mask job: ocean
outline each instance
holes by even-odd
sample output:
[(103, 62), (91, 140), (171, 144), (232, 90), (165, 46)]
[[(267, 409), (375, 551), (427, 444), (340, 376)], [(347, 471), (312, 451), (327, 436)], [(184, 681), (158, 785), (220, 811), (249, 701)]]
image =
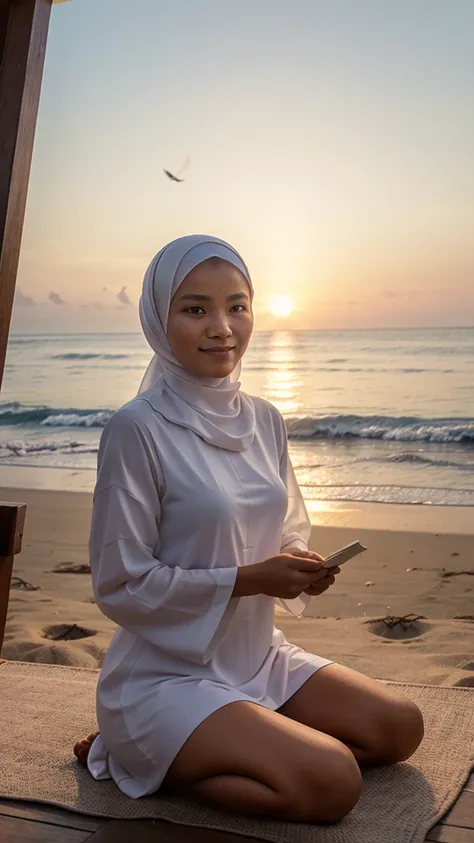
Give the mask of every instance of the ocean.
[[(346, 501), (474, 507), (474, 328), (353, 331), (294, 331), (256, 332), (247, 353), (241, 379), (243, 389), (272, 401), (286, 418), (292, 461), (306, 500)], [(67, 472), (71, 478), (80, 472), (87, 488), (93, 488), (100, 432), (112, 413), (135, 395), (151, 353), (141, 333), (120, 334), (11, 335), (8, 347), (4, 383), (0, 398), (0, 466), (8, 468), (8, 484), (14, 487), (17, 467), (28, 468), (33, 485), (35, 472), (39, 468)]]

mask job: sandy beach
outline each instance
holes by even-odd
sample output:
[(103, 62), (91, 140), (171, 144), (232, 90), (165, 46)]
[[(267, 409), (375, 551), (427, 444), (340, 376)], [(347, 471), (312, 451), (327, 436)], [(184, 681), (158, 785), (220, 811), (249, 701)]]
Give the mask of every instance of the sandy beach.
[[(325, 555), (358, 538), (369, 551), (346, 564), (336, 584), (324, 596), (313, 598), (306, 618), (297, 619), (277, 610), (276, 623), (291, 641), (375, 677), (403, 681), (451, 685), (474, 685), (474, 526), (470, 509), (364, 505), (315, 504), (310, 508), (313, 525), (312, 548)], [(100, 667), (115, 625), (101, 614), (93, 600), (89, 573), (66, 573), (61, 569), (88, 564), (87, 547), (92, 498), (89, 492), (70, 492), (3, 488), (1, 499), (27, 503), (28, 510), (22, 553), (16, 557), (3, 654), (6, 659)], [(403, 623), (380, 619), (420, 615), (418, 620)]]

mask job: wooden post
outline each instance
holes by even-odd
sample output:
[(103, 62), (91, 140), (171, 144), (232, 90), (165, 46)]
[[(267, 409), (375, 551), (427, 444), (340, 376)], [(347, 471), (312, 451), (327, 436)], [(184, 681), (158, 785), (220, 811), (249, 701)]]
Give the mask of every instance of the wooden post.
[(21, 551), (22, 538), (26, 511), (26, 504), (0, 503), (0, 655), (2, 648), (8, 607), (10, 586), (14, 560), (14, 556)]
[(2, 382), (18, 265), (32, 153), (52, 0), (0, 0), (0, 389)]

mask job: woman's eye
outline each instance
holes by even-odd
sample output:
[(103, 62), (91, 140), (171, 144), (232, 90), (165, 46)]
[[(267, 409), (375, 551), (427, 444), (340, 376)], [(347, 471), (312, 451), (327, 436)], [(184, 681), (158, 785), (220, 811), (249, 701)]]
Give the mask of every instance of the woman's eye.
[[(206, 312), (201, 306), (195, 306), (187, 308), (185, 312), (189, 313), (192, 315), (201, 315)], [(231, 307), (231, 312), (235, 312), (238, 313), (247, 311), (245, 305), (237, 304)]]

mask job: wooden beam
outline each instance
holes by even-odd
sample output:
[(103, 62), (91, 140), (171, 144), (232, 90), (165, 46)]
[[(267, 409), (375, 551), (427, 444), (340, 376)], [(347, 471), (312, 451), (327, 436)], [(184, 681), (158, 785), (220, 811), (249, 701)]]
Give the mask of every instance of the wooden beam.
[(51, 0), (0, 0), (0, 350), (0, 388), (2, 382), (15, 288), (35, 131), (51, 7)]
[(6, 39), (7, 28), (8, 20), (7, 8), (8, 4), (5, 0), (0, 0), (0, 67), (1, 65), (1, 57), (3, 56)]
[(21, 551), (23, 533), (26, 513), (26, 508), (25, 504), (5, 503), (0, 503), (0, 655), (2, 647), (8, 607), (10, 586), (14, 560), (14, 556)]

